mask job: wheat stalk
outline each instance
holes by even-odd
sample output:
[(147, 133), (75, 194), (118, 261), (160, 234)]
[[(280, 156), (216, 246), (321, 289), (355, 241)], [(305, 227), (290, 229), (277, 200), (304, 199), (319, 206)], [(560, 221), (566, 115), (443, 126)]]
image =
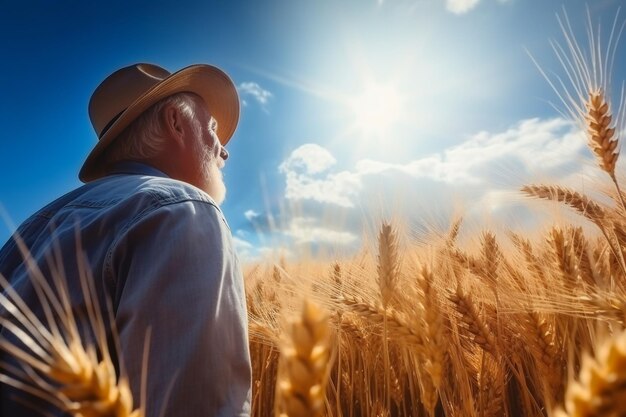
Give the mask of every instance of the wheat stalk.
[(583, 362), (578, 381), (571, 381), (568, 386), (565, 398), (565, 409), (558, 412), (558, 416), (580, 417), (611, 416), (621, 416), (626, 415), (626, 331), (605, 342), (599, 349), (596, 358), (587, 355), (583, 358)]
[(448, 247), (452, 247), (455, 243), (458, 236), (463, 219), (462, 217), (457, 217), (452, 223), (449, 229), (447, 238), (446, 239), (446, 246)]
[[(43, 324), (12, 288), (6, 279), (0, 274), (0, 285), (5, 293), (0, 295), (0, 305), (10, 314), (10, 318), (0, 318), (0, 324), (19, 344), (4, 336), (0, 337), (0, 348), (14, 357), (18, 361), (20, 369), (5, 363), (0, 364), (0, 381), (44, 400), (76, 417), (140, 417), (144, 415), (142, 409), (133, 409), (132, 395), (126, 378), (117, 378), (114, 366), (103, 338), (104, 326), (92, 287), (85, 276), (80, 276), (90, 321), (91, 328), (99, 342), (97, 350), (94, 345), (83, 343), (68, 298), (65, 284), (58, 279), (55, 283), (58, 294), (48, 285), (32, 260), (29, 256), (27, 260), (32, 273), (31, 280), (37, 291), (47, 317), (47, 325)], [(144, 369), (147, 362), (147, 351), (144, 351)]]
[(556, 334), (554, 325), (546, 315), (534, 311), (528, 313), (524, 325), (525, 336), (523, 336), (525, 341), (529, 346), (538, 368), (540, 381), (548, 397), (549, 401), (555, 401), (559, 399), (562, 392), (563, 378), (563, 359), (560, 351), (559, 340)]
[(425, 330), (424, 357), (423, 367), (428, 375), (430, 381), (423, 381), (428, 378), (422, 377), (422, 383), (425, 393), (425, 404), (430, 415), (434, 416), (438, 395), (438, 391), (442, 388), (443, 370), (446, 365), (446, 344), (444, 338), (444, 323), (441, 308), (436, 290), (433, 286), (435, 280), (431, 270), (426, 266), (422, 266), (418, 283), (422, 291), (422, 304), (423, 308), (422, 317), (422, 326)]
[[(510, 236), (514, 244), (522, 254), (527, 267), (535, 280), (541, 283), (545, 286), (546, 284), (545, 275), (540, 262), (533, 252), (532, 246), (529, 240), (512, 233)], [(526, 285), (523, 282), (519, 284), (521, 289), (526, 289)]]
[(423, 265), (420, 275), (419, 284), (422, 290), (422, 300), (423, 310), (422, 323), (427, 340), (426, 346), (427, 358), (424, 367), (432, 379), (435, 389), (439, 389), (441, 386), (443, 369), (445, 365), (446, 348), (444, 338), (444, 323), (440, 304), (439, 303), (437, 291), (433, 286), (435, 280), (431, 270), (427, 267)]
[(573, 227), (571, 230), (571, 235), (574, 253), (576, 257), (579, 268), (579, 275), (587, 285), (593, 287), (597, 285), (593, 275), (593, 268), (588, 250), (588, 245), (581, 227)]
[(611, 127), (612, 117), (606, 95), (602, 87), (588, 92), (588, 99), (585, 103), (586, 112), (585, 117), (590, 148), (598, 159), (600, 167), (610, 175), (614, 180), (615, 176), (615, 167), (619, 154), (616, 150), (618, 143), (617, 137), (615, 135), (615, 127)]
[(381, 227), (378, 240), (379, 244), (378, 265), (377, 269), (378, 273), (378, 282), (382, 299), (383, 307), (386, 308), (393, 296), (399, 280), (400, 271), (400, 267), (398, 247), (398, 238), (395, 229), (388, 223), (384, 222)]
[(604, 208), (586, 196), (578, 192), (562, 186), (554, 185), (532, 184), (521, 187), (521, 191), (531, 196), (561, 202), (571, 207), (600, 227), (600, 229), (604, 229), (604, 221), (607, 216)]
[(357, 314), (369, 323), (383, 324), (386, 319), (389, 333), (388, 337), (396, 342), (410, 344), (413, 348), (418, 349), (423, 346), (424, 342), (422, 337), (413, 326), (411, 326), (405, 318), (397, 312), (391, 309), (384, 310), (381, 306), (369, 303), (359, 296), (344, 295), (339, 298), (339, 302), (350, 311)]
[[(535, 60), (531, 57), (541, 73), (557, 95), (572, 119), (577, 121), (583, 126), (588, 138), (588, 144), (598, 161), (600, 168), (609, 174), (617, 190), (618, 198), (623, 210), (626, 211), (626, 206), (615, 176), (615, 166), (619, 155), (616, 128), (612, 123), (614, 118), (610, 108), (611, 72), (617, 48), (617, 43), (626, 23), (625, 21), (616, 33), (618, 14), (616, 13), (606, 50), (600, 49), (600, 29), (595, 33), (592, 27), (590, 14), (588, 12), (588, 25), (589, 49), (587, 53), (580, 47), (573, 32), (572, 28), (566, 13), (563, 20), (559, 17), (559, 23), (566, 42), (566, 49), (558, 43), (551, 44), (570, 81), (569, 88), (558, 75), (555, 80), (548, 76)], [(624, 120), (624, 95), (622, 91), (620, 108), (616, 113), (615, 119), (623, 126)]]
[(506, 386), (504, 371), (501, 365), (489, 356), (483, 353), (481, 356), (481, 364), (480, 371), (477, 377), (479, 386), (479, 392), (478, 392), (481, 415), (487, 417), (496, 417), (504, 415), (504, 390)]
[[(389, 223), (383, 222), (378, 240), (379, 246), (378, 264), (377, 268), (379, 285), (383, 309), (387, 309), (395, 293), (395, 290), (399, 280), (399, 265), (398, 242), (397, 236), (395, 231)], [(383, 315), (383, 357), (385, 369), (385, 403), (388, 410), (390, 407), (390, 391), (391, 379), (389, 369), (390, 369), (388, 341), (387, 332), (388, 332), (387, 315)]]
[(496, 340), (488, 325), (481, 316), (472, 299), (471, 295), (464, 293), (460, 286), (457, 286), (456, 292), (449, 295), (449, 299), (455, 306), (461, 321), (469, 332), (473, 335), (473, 341), (485, 350), (495, 356), (497, 351)]
[(572, 247), (572, 243), (567, 233), (560, 228), (555, 226), (549, 232), (548, 240), (553, 257), (561, 277), (562, 282), (569, 291), (572, 292), (577, 288), (579, 281), (579, 275), (578, 266), (575, 260)]
[(615, 166), (619, 156), (619, 151), (617, 150), (618, 140), (615, 127), (610, 127), (613, 119), (610, 109), (610, 106), (604, 90), (602, 87), (590, 90), (588, 94), (588, 99), (585, 103), (586, 113), (584, 116), (587, 128), (588, 144), (597, 158), (600, 166), (604, 171), (608, 173), (616, 188), (618, 198), (624, 211), (626, 212), (626, 204), (623, 197), (617, 180), (615, 174)]
[[(619, 248), (620, 244), (618, 240), (615, 236), (616, 232), (616, 227), (615, 216), (610, 216), (602, 206), (582, 194), (564, 187), (553, 185), (525, 185), (521, 190), (527, 194), (535, 197), (562, 202), (573, 208), (581, 214), (596, 224), (609, 244), (612, 251), (620, 260), (622, 269), (626, 270), (626, 265), (624, 261)], [(615, 182), (616, 187), (618, 182)]]
[(314, 304), (305, 300), (300, 316), (291, 322), (287, 332), (287, 337), (281, 349), (281, 367), (277, 384), (278, 404), (278, 417), (313, 417), (322, 416), (324, 410), (326, 386), (331, 365), (330, 333), (327, 315)]
[(495, 281), (497, 278), (497, 269), (499, 265), (502, 255), (496, 240), (495, 236), (490, 231), (485, 231), (482, 235), (484, 265), (485, 272), (487, 276), (491, 277), (491, 280)]

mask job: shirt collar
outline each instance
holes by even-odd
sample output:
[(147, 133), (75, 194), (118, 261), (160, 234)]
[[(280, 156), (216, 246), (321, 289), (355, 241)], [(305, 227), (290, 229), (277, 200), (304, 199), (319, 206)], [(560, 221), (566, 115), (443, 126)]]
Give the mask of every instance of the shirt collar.
[(160, 177), (169, 178), (169, 176), (163, 172), (152, 166), (147, 164), (135, 161), (121, 161), (114, 164), (112, 168), (109, 172), (109, 175), (122, 174), (146, 175), (151, 176), (155, 176)]

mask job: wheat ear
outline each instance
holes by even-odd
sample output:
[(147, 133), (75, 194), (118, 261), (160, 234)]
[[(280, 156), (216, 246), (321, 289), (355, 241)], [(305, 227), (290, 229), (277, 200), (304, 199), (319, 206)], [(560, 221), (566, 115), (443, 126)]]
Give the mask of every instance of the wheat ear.
[(539, 198), (562, 202), (577, 211), (597, 225), (600, 229), (604, 230), (604, 225), (603, 221), (606, 217), (606, 213), (603, 207), (586, 196), (573, 190), (556, 185), (530, 184), (521, 188), (521, 191), (531, 196)]
[(505, 378), (505, 372), (501, 364), (498, 363), (487, 354), (483, 352), (481, 356), (481, 363), (480, 370), (477, 376), (479, 388), (478, 397), (478, 404), (480, 408), (480, 415), (487, 417), (496, 417), (504, 415), (504, 391), (506, 387)]
[(449, 295), (449, 299), (455, 306), (461, 321), (469, 332), (473, 335), (473, 341), (485, 350), (495, 356), (497, 352), (497, 347), (496, 340), (488, 325), (481, 316), (472, 299), (471, 295), (464, 293), (460, 286), (457, 286), (456, 292)]
[(281, 367), (278, 380), (278, 405), (279, 417), (313, 417), (322, 416), (324, 411), (326, 386), (331, 365), (330, 334), (328, 317), (314, 304), (305, 300), (300, 316), (292, 321), (288, 329), (287, 336), (281, 349)]
[(566, 289), (573, 291), (578, 287), (579, 281), (579, 269), (574, 256), (571, 239), (569, 235), (560, 228), (555, 226), (550, 231), (547, 240), (553, 255), (554, 262), (558, 265), (559, 273), (561, 275), (562, 283)]
[(82, 257), (78, 256), (79, 266), (82, 272), (80, 279), (91, 329), (94, 333), (98, 347), (83, 344), (69, 299), (65, 283), (60, 277), (55, 276), (56, 291), (51, 288), (24, 247), (22, 248), (31, 276), (31, 280), (44, 310), (47, 326), (42, 323), (1, 274), (0, 285), (5, 293), (0, 293), (0, 305), (10, 314), (10, 318), (2, 318), (0, 325), (22, 343), (20, 347), (5, 337), (0, 337), (0, 348), (15, 358), (21, 368), (17, 369), (5, 363), (0, 364), (0, 381), (44, 400), (76, 417), (140, 417), (144, 415), (141, 409), (133, 410), (133, 401), (128, 382), (124, 377), (118, 379), (104, 339), (104, 326), (92, 284)]
[[(383, 309), (387, 310), (390, 303), (394, 295), (399, 279), (399, 265), (398, 242), (397, 235), (393, 227), (388, 222), (383, 222), (378, 240), (379, 246), (378, 264), (377, 268), (378, 276), (378, 282), (382, 301)], [(388, 410), (390, 407), (390, 390), (391, 382), (389, 369), (390, 369), (388, 342), (387, 332), (388, 333), (387, 315), (385, 315), (383, 322), (383, 355), (385, 374), (385, 402)]]
[[(582, 194), (564, 187), (552, 185), (526, 185), (520, 190), (531, 196), (561, 202), (566, 204), (574, 209), (598, 226), (600, 230), (609, 244), (612, 251), (620, 260), (622, 259), (619, 248), (619, 242), (615, 242), (616, 239), (611, 237), (614, 233), (614, 226), (604, 208), (599, 204)], [(626, 265), (622, 262), (621, 266), (626, 272)], [(616, 187), (618, 182), (615, 182)]]
[[(510, 237), (512, 241), (524, 258), (526, 265), (526, 267), (537, 281), (545, 286), (546, 282), (541, 264), (541, 263), (533, 251), (532, 245), (528, 239), (512, 233)], [(520, 288), (524, 289), (527, 288), (526, 283), (522, 281), (520, 283)], [(512, 276), (516, 276), (513, 273)]]
[(585, 116), (589, 145), (592, 150), (598, 159), (600, 167), (605, 171), (613, 178), (616, 164), (619, 154), (616, 150), (618, 142), (615, 133), (615, 128), (610, 126), (612, 122), (612, 116), (610, 112), (609, 104), (602, 88), (599, 88), (594, 91), (590, 91), (585, 105), (587, 112)]
[(502, 252), (500, 250), (495, 237), (490, 231), (484, 231), (481, 236), (482, 243), (483, 265), (482, 271), (483, 277), (496, 295), (496, 298), (498, 295), (498, 281), (498, 267), (503, 258)]
[(377, 265), (378, 281), (382, 299), (383, 307), (386, 308), (393, 296), (399, 280), (399, 263), (398, 240), (396, 231), (389, 223), (383, 222), (378, 240), (379, 244), (378, 267)]
[(441, 307), (436, 289), (433, 286), (435, 280), (432, 272), (427, 266), (423, 266), (420, 273), (420, 278), (417, 282), (421, 288), (423, 297), (422, 302), (423, 308), (422, 323), (428, 343), (425, 345), (425, 349), (428, 354), (425, 362), (424, 367), (432, 379), (433, 384), (437, 390), (441, 387), (443, 368), (445, 367), (446, 347), (444, 332), (445, 329)]
[(403, 343), (408, 344), (419, 351), (423, 348), (424, 341), (421, 335), (408, 322), (403, 316), (391, 309), (384, 310), (380, 306), (369, 303), (359, 296), (343, 295), (338, 300), (342, 305), (368, 322), (372, 323), (381, 324), (386, 320), (388, 328), (388, 337), (399, 343)]
[(573, 417), (622, 416), (626, 414), (626, 331), (607, 341), (600, 347), (596, 359), (589, 356), (584, 357), (578, 381), (571, 381), (568, 386), (565, 398), (565, 410), (560, 410), (556, 415)]
[(425, 264), (421, 269), (418, 281), (418, 285), (422, 292), (421, 303), (423, 307), (422, 318), (422, 326), (425, 331), (424, 339), (428, 342), (424, 344), (424, 356), (423, 367), (428, 375), (428, 377), (422, 375), (421, 380), (424, 393), (423, 396), (423, 402), (430, 416), (434, 416), (439, 394), (442, 387), (443, 371), (446, 365), (447, 347), (444, 334), (445, 328), (441, 307), (437, 292), (433, 285), (435, 281), (432, 271)]
[(618, 140), (615, 127), (611, 127), (612, 117), (609, 104), (603, 89), (598, 88), (589, 92), (588, 99), (585, 103), (586, 112), (585, 117), (589, 145), (598, 160), (600, 167), (609, 174), (617, 190), (617, 194), (623, 209), (626, 211), (626, 206), (617, 180), (615, 174), (615, 166), (620, 152), (617, 150)]
[(450, 248), (450, 247), (454, 246), (458, 236), (463, 219), (462, 217), (457, 217), (452, 223), (449, 229), (448, 234), (446, 240), (446, 246)]

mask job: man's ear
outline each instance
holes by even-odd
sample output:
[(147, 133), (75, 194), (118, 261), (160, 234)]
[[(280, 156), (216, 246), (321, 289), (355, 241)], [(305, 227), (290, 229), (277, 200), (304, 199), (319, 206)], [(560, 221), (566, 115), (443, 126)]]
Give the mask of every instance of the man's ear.
[(166, 105), (161, 112), (161, 122), (163, 125), (165, 133), (176, 143), (181, 147), (185, 145), (185, 133), (183, 121), (183, 116), (180, 110), (175, 105)]

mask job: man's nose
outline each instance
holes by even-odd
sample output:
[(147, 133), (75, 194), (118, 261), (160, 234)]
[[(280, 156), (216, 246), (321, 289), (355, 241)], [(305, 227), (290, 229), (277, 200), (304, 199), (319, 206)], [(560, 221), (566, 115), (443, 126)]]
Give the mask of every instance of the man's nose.
[(220, 156), (223, 160), (227, 160), (229, 156), (229, 154), (227, 150), (223, 147), (222, 146), (220, 152)]

